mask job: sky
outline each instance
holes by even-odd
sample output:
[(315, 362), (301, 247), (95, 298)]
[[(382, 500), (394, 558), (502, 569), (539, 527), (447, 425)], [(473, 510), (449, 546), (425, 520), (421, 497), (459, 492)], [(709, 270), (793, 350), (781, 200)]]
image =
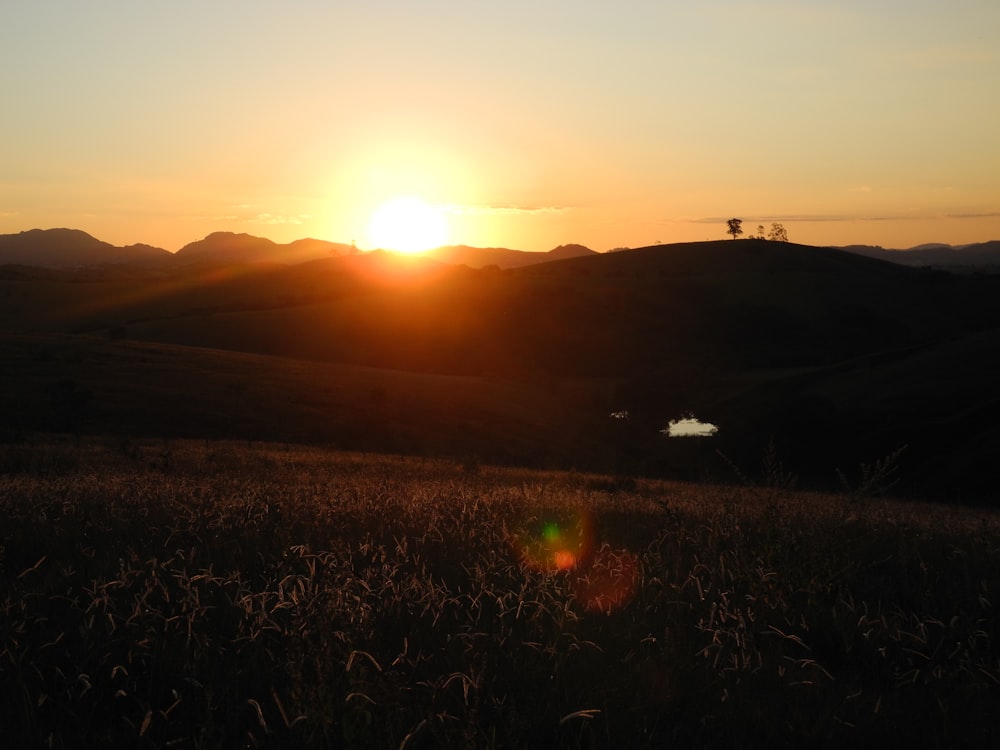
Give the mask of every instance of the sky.
[(173, 251), (214, 231), (244, 232), (282, 242), (308, 237), (368, 246), (371, 215), (392, 198), (417, 197), (446, 218), (449, 243), (541, 251), (576, 242), (597, 250), (726, 237), (726, 218), (741, 217), (748, 232), (780, 222), (793, 242), (822, 245), (873, 244), (902, 249), (926, 242), (969, 243), (1000, 238), (1000, 4), (995, 0), (732, 0), (521, 1), (416, 0), (197, 0), (6, 0), (0, 13), (0, 233), (55, 227), (79, 228), (116, 245), (147, 243)]

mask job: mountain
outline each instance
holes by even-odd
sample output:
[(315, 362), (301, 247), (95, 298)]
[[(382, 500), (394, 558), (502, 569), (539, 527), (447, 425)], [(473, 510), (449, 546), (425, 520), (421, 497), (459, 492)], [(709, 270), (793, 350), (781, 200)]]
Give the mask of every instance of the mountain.
[(523, 251), (497, 247), (481, 248), (462, 245), (444, 246), (426, 251), (423, 255), (445, 263), (456, 265), (465, 265), (471, 268), (484, 268), (494, 266), (505, 270), (574, 257), (581, 257), (599, 254), (581, 245), (571, 244), (559, 246), (545, 253)]
[[(353, 245), (306, 238), (283, 244), (244, 233), (216, 232), (186, 245), (175, 254), (143, 243), (119, 247), (97, 239), (82, 230), (57, 228), (28, 230), (16, 234), (0, 235), (0, 264), (66, 270), (95, 269), (115, 266), (139, 270), (153, 268), (162, 270), (195, 263), (223, 264), (274, 263), (288, 265), (359, 253)], [(830, 248), (852, 254), (910, 267), (932, 267), (962, 271), (1000, 267), (1000, 240), (956, 246), (939, 243), (927, 243), (907, 249), (887, 249), (879, 246), (855, 245)], [(503, 269), (514, 269), (548, 262), (602, 255), (580, 244), (564, 244), (545, 252), (531, 252), (499, 247), (445, 246), (426, 251), (422, 256), (444, 263), (478, 269), (494, 266)]]
[(243, 233), (215, 232), (200, 240), (187, 244), (176, 253), (177, 259), (186, 262), (237, 263), (254, 263), (265, 262), (293, 264), (356, 252), (355, 248), (349, 245), (312, 239), (302, 239), (286, 244), (279, 244), (267, 239)]
[(597, 252), (578, 244), (567, 244), (558, 246), (546, 253), (547, 260), (560, 260), (578, 257), (584, 257), (598, 254)]
[(1000, 266), (1000, 240), (956, 246), (940, 243), (926, 243), (907, 249), (886, 249), (879, 246), (856, 245), (839, 247), (838, 249), (856, 254), (904, 265), (961, 270), (983, 269)]
[[(270, 263), (291, 265), (360, 253), (353, 245), (306, 238), (283, 244), (248, 234), (223, 231), (211, 233), (204, 238), (187, 244), (175, 253), (143, 244), (117, 247), (74, 229), (32, 229), (18, 234), (0, 235), (0, 265), (16, 265), (37, 268), (76, 270), (119, 265), (137, 269), (148, 268), (168, 269), (195, 264), (225, 264)], [(420, 256), (453, 265), (463, 265), (476, 269), (492, 266), (509, 269), (555, 260), (598, 254), (582, 245), (560, 245), (547, 253), (521, 251), (505, 248), (480, 248), (464, 245), (446, 246), (425, 252)]]
[(58, 228), (54, 229), (33, 229), (16, 234), (0, 235), (0, 265), (12, 264), (48, 268), (78, 268), (102, 265), (134, 263), (153, 265), (170, 261), (172, 255), (163, 249), (141, 244), (118, 247), (97, 239), (81, 230)]
[[(355, 246), (312, 239), (302, 239), (282, 246), (270, 240), (242, 233), (216, 232), (198, 241), (190, 243), (177, 252), (177, 257), (184, 261), (232, 263), (267, 262), (294, 264), (313, 260), (359, 253)], [(432, 249), (418, 254), (422, 257), (452, 265), (463, 265), (476, 269), (494, 266), (505, 269), (514, 268), (560, 259), (597, 254), (583, 245), (563, 245), (545, 253), (530, 252), (498, 247), (481, 248), (464, 245), (452, 245)]]

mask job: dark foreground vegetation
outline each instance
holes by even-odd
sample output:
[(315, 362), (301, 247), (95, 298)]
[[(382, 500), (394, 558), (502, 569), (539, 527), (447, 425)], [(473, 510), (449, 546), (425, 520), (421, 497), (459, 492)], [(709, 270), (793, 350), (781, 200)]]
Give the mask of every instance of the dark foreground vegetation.
[(567, 473), (537, 472), (260, 444), (94, 440), (0, 446), (0, 719), (7, 747), (923, 747), (995, 747), (1000, 739), (1000, 635), (993, 603), (1000, 587), (1000, 520), (993, 511), (909, 504), (869, 497), (796, 494), (782, 489), (779, 473), (758, 487), (714, 487)]

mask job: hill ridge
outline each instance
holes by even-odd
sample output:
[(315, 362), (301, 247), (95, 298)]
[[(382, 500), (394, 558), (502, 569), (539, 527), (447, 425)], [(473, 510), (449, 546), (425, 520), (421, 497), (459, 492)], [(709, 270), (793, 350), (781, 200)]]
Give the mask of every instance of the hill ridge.
[(31, 229), (15, 234), (0, 235), (0, 264), (14, 264), (47, 268), (69, 268), (129, 262), (147, 262), (161, 260), (171, 255), (168, 251), (145, 244), (136, 244), (119, 247), (98, 239), (83, 230), (66, 228)]
[[(216, 231), (185, 245), (175, 253), (144, 243), (116, 246), (94, 237), (83, 230), (67, 228), (33, 229), (0, 236), (0, 265), (17, 265), (56, 269), (72, 269), (108, 265), (153, 266), (167, 268), (185, 263), (248, 263), (264, 262), (294, 264), (336, 256), (362, 254), (354, 245), (303, 237), (284, 244), (244, 232)], [(444, 263), (480, 268), (492, 266), (509, 269), (545, 263), (608, 255), (629, 255), (637, 251), (651, 252), (653, 248), (678, 248), (728, 246), (730, 242), (758, 244), (769, 241), (750, 238), (736, 241), (724, 240), (659, 244), (602, 254), (577, 243), (562, 244), (546, 252), (532, 252), (502, 247), (476, 247), (462, 244), (441, 246), (420, 254)], [(787, 247), (812, 248), (820, 247), (847, 254), (872, 258), (902, 266), (965, 269), (1000, 267), (1000, 239), (961, 245), (926, 243), (907, 249), (889, 249), (872, 245), (818, 246), (784, 243)]]
[[(391, 427), (412, 379), (430, 375), (525, 383), (562, 403), (542, 418), (563, 456), (573, 456), (575, 440), (593, 440), (605, 467), (662, 474), (691, 472), (693, 455), (663, 444), (662, 425), (690, 411), (720, 427), (712, 444), (744, 470), (760, 463), (760, 452), (773, 434), (793, 471), (808, 471), (809, 480), (881, 458), (908, 444), (906, 471), (919, 481), (974, 492), (992, 486), (993, 460), (1000, 438), (991, 406), (1000, 369), (1000, 276), (962, 276), (907, 267), (830, 248), (755, 240), (717, 240), (556, 259), (499, 273), (440, 263), (429, 257), (364, 252), (289, 266), (278, 263), (226, 267), (197, 261), (168, 274), (30, 272), (10, 265), (0, 273), (0, 337), (66, 335), (107, 344), (101, 355), (73, 354), (72, 338), (64, 346), (31, 339), (21, 350), (19, 370), (5, 369), (2, 411), (28, 426), (50, 424), (63, 404), (43, 379), (73, 379), (95, 399), (85, 407), (96, 429), (113, 424), (118, 378), (141, 378), (158, 345), (173, 345), (271, 356), (304, 373), (297, 408), (311, 402), (308, 384), (319, 363), (392, 371), (400, 389), (384, 394), (374, 385), (356, 392)], [(251, 419), (255, 406), (240, 393), (257, 393), (254, 371), (219, 362), (218, 382), (225, 395), (209, 416), (217, 422), (251, 422), (255, 436), (273, 435), (292, 425)], [(352, 441), (362, 432), (386, 450), (427, 443), (450, 420), (448, 407), (426, 415), (426, 437), (416, 422), (392, 439), (344, 423), (343, 406), (316, 415), (316, 438)], [(130, 342), (147, 342), (140, 358), (125, 365), (114, 351)], [(455, 435), (485, 433), (489, 428), (468, 417), (448, 427)], [(201, 387), (200, 358), (186, 355), (192, 398)], [(553, 453), (529, 434), (517, 456)], [(571, 427), (584, 418), (591, 426), (585, 435)], [(608, 414), (630, 413), (625, 422), (610, 422)], [(214, 240), (255, 241), (226, 234)], [(197, 426), (200, 415), (195, 408), (187, 424)], [(160, 411), (165, 425), (175, 417)]]

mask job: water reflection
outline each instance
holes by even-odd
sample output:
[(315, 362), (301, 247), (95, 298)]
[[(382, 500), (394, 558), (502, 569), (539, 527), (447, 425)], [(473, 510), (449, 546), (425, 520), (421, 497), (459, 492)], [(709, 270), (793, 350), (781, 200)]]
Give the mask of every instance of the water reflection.
[(718, 427), (713, 424), (700, 421), (691, 414), (682, 418), (670, 421), (666, 427), (659, 431), (669, 437), (708, 437), (714, 435), (718, 432)]

